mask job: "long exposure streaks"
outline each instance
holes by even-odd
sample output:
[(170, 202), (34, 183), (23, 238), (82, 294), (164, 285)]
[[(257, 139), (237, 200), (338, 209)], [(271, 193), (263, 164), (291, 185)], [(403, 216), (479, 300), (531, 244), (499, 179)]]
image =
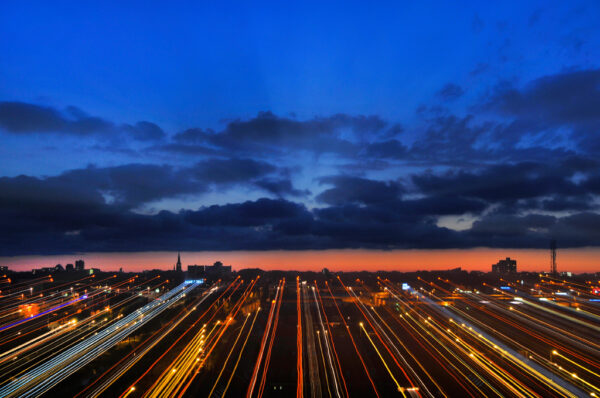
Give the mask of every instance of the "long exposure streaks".
[(560, 279), (543, 274), (509, 275), (482, 274), (474, 277), (460, 272), (405, 274), (313, 274), (241, 273), (224, 280), (178, 280), (156, 274), (86, 276), (67, 282), (45, 277), (13, 283), (4, 278), (0, 325), (0, 397), (70, 396), (79, 397), (254, 397), (288, 396), (305, 397), (498, 397), (520, 397), (527, 398), (600, 396), (600, 307), (594, 294), (598, 281), (578, 278)]

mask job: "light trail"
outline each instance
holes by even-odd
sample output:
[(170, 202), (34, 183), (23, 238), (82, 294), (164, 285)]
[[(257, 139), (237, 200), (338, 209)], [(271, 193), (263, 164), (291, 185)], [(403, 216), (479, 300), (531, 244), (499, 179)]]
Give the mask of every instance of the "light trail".
[(239, 353), (234, 367), (231, 373), (223, 392), (221, 397), (225, 397), (227, 391), (234, 376), (236, 372), (241, 359), (244, 352), (245, 347), (251, 334), (257, 317), (260, 310), (260, 306), (255, 312), (252, 323), (242, 346)]
[(86, 299), (89, 297), (87, 295), (83, 295), (83, 296), (52, 308), (31, 316), (27, 318), (23, 319), (2, 327), (0, 327), (0, 332), (11, 328), (40, 317), (49, 313), (54, 312), (60, 309)]
[(207, 343), (208, 349), (203, 354), (202, 360), (196, 365), (193, 363), (186, 375), (186, 377), (192, 372), (195, 365), (196, 370), (179, 392), (178, 397), (182, 397), (205, 364), (211, 354), (216, 347), (219, 341), (223, 336), (228, 328), (232, 323), (245, 302), (250, 295), (260, 276), (257, 276), (250, 284), (246, 291), (242, 295), (242, 296), (234, 306), (226, 317), (226, 320), (218, 336), (214, 340)]
[(324, 326), (321, 314), (321, 310), (319, 304), (316, 293), (316, 287), (313, 285), (312, 290), (315, 306), (317, 310), (317, 316), (321, 330), (322, 334), (321, 335), (325, 343), (325, 347), (327, 355), (327, 360), (334, 384), (336, 396), (341, 397), (339, 385), (338, 377), (334, 367), (331, 353), (331, 349), (329, 344), (329, 340), (327, 337), (327, 331)]
[(273, 321), (274, 313), (280, 292), (281, 282), (280, 282), (277, 288), (276, 292), (275, 299), (272, 300), (268, 318), (264, 333), (261, 341), (258, 358), (257, 358), (248, 389), (246, 393), (246, 398), (251, 398), (257, 379), (262, 359), (267, 342), (268, 337), (270, 328)]
[(311, 397), (321, 398), (321, 381), (319, 373), (319, 365), (317, 357), (317, 351), (315, 343), (315, 336), (312, 317), (310, 309), (310, 299), (307, 290), (306, 282), (302, 282), (303, 299), (306, 330), (306, 349), (308, 361), (309, 378), (311, 390)]
[(324, 373), (325, 378), (325, 382), (327, 387), (328, 397), (332, 398), (333, 396), (331, 392), (329, 378), (327, 370), (327, 365), (323, 351), (321, 340), (321, 333), (318, 329), (316, 332), (319, 352), (322, 362)]
[(239, 310), (251, 292), (255, 284), (257, 279), (254, 279), (248, 286), (234, 305), (223, 322), (217, 321), (212, 329), (206, 337), (204, 335), (204, 328), (199, 331), (193, 338), (183, 349), (147, 391), (144, 395), (145, 397), (182, 396), (189, 387), (194, 379), (206, 362), (209, 357), (229, 326), (233, 321)]
[(423, 372), (436, 387), (439, 393), (441, 393), (444, 397), (448, 397), (447, 396), (443, 389), (435, 380), (419, 361), (406, 346), (394, 331), (384, 319), (380, 315), (373, 307), (372, 312), (376, 315), (381, 323), (386, 326), (389, 332), (394, 336), (396, 340), (415, 362)]
[[(545, 368), (539, 367), (535, 363), (527, 364), (526, 359), (509, 347), (483, 332), (478, 330), (477, 334), (488, 340), (494, 345), (498, 347), (503, 347), (503, 355), (512, 357), (511, 361), (523, 369), (527, 369), (528, 373), (535, 375), (539, 379), (544, 382), (556, 391), (560, 391), (562, 395), (569, 396), (580, 396), (583, 392), (571, 384), (569, 383), (563, 383), (563, 385), (558, 385), (552, 378), (552, 374), (548, 372)], [(459, 322), (471, 326), (475, 331), (475, 328), (466, 321), (456, 314), (453, 314), (447, 307), (443, 307), (432, 305), (431, 308), (434, 308), (450, 319), (457, 318)], [(429, 298), (422, 296), (422, 300), (433, 304)], [(454, 307), (452, 310), (456, 310)]]
[(112, 325), (72, 347), (33, 369), (23, 376), (0, 388), (0, 396), (11, 396), (18, 395), (22, 397), (36, 396), (42, 394), (113, 346), (134, 331), (162, 312), (180, 299), (185, 296), (186, 291), (190, 291), (200, 284), (189, 285), (181, 284), (152, 302), (124, 317)]
[[(210, 297), (212, 293), (217, 290), (210, 289), (207, 293), (200, 298), (197, 302), (193, 303), (187, 308), (179, 312), (171, 321), (155, 332), (149, 337), (137, 346), (126, 356), (122, 358), (108, 369), (93, 382), (88, 385), (73, 398), (75, 398), (81, 395), (90, 388), (99, 382), (104, 377), (120, 365), (121, 365), (112, 375), (89, 394), (88, 397), (97, 397), (107, 389), (130, 369), (159, 343), (184, 321), (189, 315), (193, 314), (197, 307)], [(143, 346), (150, 341), (152, 341), (147, 346)]]
[(327, 325), (326, 336), (330, 338), (331, 347), (333, 350), (336, 360), (340, 377), (341, 377), (345, 392), (345, 396), (348, 397), (349, 395), (345, 379), (342, 370), (337, 351), (335, 345), (332, 332), (331, 331), (330, 325), (320, 293), (320, 292), (317, 284), (315, 280), (315, 290), (317, 294), (322, 311), (323, 315), (325, 318), (325, 324)]
[(299, 277), (298, 275), (296, 279), (297, 313), (297, 363), (296, 367), (297, 373), (297, 383), (296, 398), (303, 398), (303, 354), (302, 350), (303, 346), (302, 329), (301, 297), (301, 294)]
[(406, 397), (405, 393), (404, 392), (404, 388), (400, 386), (400, 385), (391, 371), (385, 360), (370, 337), (368, 333), (364, 327), (364, 324), (361, 322), (359, 325), (378, 355), (396, 386), (398, 391), (401, 392), (404, 397)]
[(359, 351), (349, 326), (346, 322), (342, 313), (327, 282), (325, 282), (333, 302), (344, 325), (347, 332), (350, 338), (354, 348), (359, 358), (367, 376), (372, 386), (374, 392), (377, 397), (379, 397), (379, 394), (362, 356)]
[(234, 293), (240, 285), (239, 280), (240, 277), (238, 275), (228, 286), (214, 302), (199, 316), (197, 320), (182, 333), (144, 372), (144, 373), (135, 380), (118, 398), (123, 398), (127, 394), (129, 394), (132, 387), (136, 387), (137, 382), (138, 383), (157, 365), (168, 352), (196, 326), (221, 298), (233, 288), (233, 290), (230, 294)]
[[(412, 380), (406, 372), (403, 366), (401, 366), (396, 357), (397, 355), (406, 367), (419, 382), (421, 387), (425, 390), (427, 394), (432, 395), (413, 368), (407, 361), (383, 329), (360, 300), (352, 288), (346, 288), (347, 293), (354, 298), (354, 304), (358, 307), (368, 323), (374, 331), (379, 340), (386, 349), (396, 364), (402, 372), (410, 384), (412, 389), (420, 396), (420, 390), (415, 388), (415, 386)], [(395, 350), (396, 355), (394, 355), (388, 345), (389, 344)], [(381, 336), (382, 334), (388, 343), (385, 342)], [(338, 279), (341, 283), (341, 280), (338, 276)]]
[(243, 332), (247, 322), (251, 314), (252, 313), (248, 313), (241, 327), (233, 344), (232, 345), (230, 350), (217, 377), (209, 394), (209, 398), (212, 395), (217, 386), (224, 371), (235, 348)]
[(275, 312), (275, 316), (271, 333), (271, 337), (267, 354), (265, 357), (265, 363), (258, 394), (258, 398), (261, 398), (263, 394), (270, 363), (273, 345), (276, 337), (276, 333), (279, 320), (280, 310), (283, 299), (283, 292), (285, 285), (285, 278), (283, 278), (281, 285), (281, 289), (277, 306)]

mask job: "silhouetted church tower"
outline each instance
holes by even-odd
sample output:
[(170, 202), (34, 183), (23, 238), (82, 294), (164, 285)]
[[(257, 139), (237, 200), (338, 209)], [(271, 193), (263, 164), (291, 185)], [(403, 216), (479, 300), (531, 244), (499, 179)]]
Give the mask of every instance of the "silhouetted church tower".
[(180, 272), (182, 271), (182, 266), (180, 258), (180, 254), (178, 251), (178, 259), (175, 267), (175, 271)]

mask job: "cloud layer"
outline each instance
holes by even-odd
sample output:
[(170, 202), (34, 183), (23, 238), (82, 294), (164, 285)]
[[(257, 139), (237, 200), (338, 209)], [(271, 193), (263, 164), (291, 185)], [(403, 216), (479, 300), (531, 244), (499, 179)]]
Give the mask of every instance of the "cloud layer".
[[(111, 148), (126, 148), (144, 161), (72, 168), (48, 175), (17, 175), (0, 177), (0, 227), (5, 233), (0, 238), (0, 255), (59, 253), (82, 251), (207, 250), (247, 250), (369, 248), (375, 249), (499, 247), (546, 248), (550, 239), (558, 239), (562, 248), (600, 245), (600, 163), (600, 70), (589, 69), (568, 71), (542, 77), (523, 84), (501, 83), (493, 87), (465, 112), (453, 112), (444, 104), (462, 100), (468, 91), (455, 82), (441, 87), (430, 104), (417, 108), (416, 122), (390, 121), (376, 115), (337, 114), (300, 119), (264, 111), (251, 118), (230, 120), (217, 130), (200, 126), (169, 134), (152, 122), (121, 123), (90, 115), (74, 106), (64, 110), (23, 102), (0, 102), (0, 134), (10, 137), (71, 137), (90, 147), (104, 141)], [(211, 195), (222, 195), (216, 205), (202, 201)]]

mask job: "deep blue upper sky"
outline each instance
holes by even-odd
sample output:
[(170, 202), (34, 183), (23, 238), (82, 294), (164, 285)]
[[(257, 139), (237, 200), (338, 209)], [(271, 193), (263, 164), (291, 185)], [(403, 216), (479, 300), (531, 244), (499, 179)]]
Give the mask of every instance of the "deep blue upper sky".
[(552, 236), (567, 246), (599, 245), (598, 211), (600, 134), (600, 39), (598, 2), (467, 2), (392, 2), (388, 4), (303, 2), (223, 3), (219, 4), (130, 2), (6, 2), (0, 4), (0, 223), (11, 235), (0, 240), (0, 255), (80, 251), (329, 248), (545, 247)]

